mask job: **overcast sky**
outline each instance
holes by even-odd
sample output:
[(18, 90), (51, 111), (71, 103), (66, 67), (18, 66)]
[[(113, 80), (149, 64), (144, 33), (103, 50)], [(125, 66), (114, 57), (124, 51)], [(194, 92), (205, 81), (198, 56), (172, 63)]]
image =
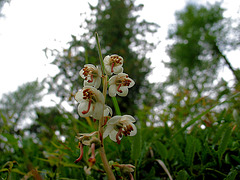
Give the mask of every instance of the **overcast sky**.
[[(0, 18), (0, 96), (4, 93), (16, 90), (19, 85), (29, 81), (33, 81), (37, 79), (41, 80), (49, 75), (54, 75), (57, 69), (52, 65), (48, 64), (54, 59), (47, 59), (42, 50), (47, 47), (61, 49), (61, 47), (66, 46), (66, 42), (71, 41), (71, 34), (78, 35), (80, 30), (79, 25), (84, 20), (80, 15), (81, 12), (85, 12), (88, 7), (88, 1), (82, 0), (12, 0), (10, 5), (5, 5), (2, 13), (5, 14), (5, 18)], [(159, 82), (159, 79), (164, 80), (166, 76), (166, 72), (160, 60), (169, 60), (165, 52), (167, 31), (169, 24), (173, 24), (175, 19), (174, 15), (175, 11), (183, 9), (187, 1), (185, 0), (170, 0), (166, 1), (152, 0), (151, 1), (137, 0), (137, 3), (143, 3), (144, 7), (141, 16), (148, 21), (158, 23), (161, 27), (155, 38), (161, 39), (161, 42), (156, 50), (149, 55), (152, 60), (152, 66), (155, 68), (152, 74), (149, 78), (151, 82)], [(224, 5), (228, 10), (225, 16), (239, 16), (239, 4), (238, 0), (225, 0)], [(234, 66), (239, 68), (239, 64), (236, 59), (236, 52), (235, 52), (228, 55), (232, 60)], [(191, 0), (191, 2), (206, 3), (206, 0)], [(91, 3), (95, 4), (97, 0), (90, 0)], [(227, 70), (222, 70), (222, 73), (226, 73)], [(213, 0), (209, 1), (210, 2), (216, 2)]]

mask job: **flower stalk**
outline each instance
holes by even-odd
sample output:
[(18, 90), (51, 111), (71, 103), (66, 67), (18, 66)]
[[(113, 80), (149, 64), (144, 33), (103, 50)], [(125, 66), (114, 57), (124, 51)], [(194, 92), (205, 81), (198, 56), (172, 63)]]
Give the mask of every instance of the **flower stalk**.
[[(84, 67), (80, 70), (79, 74), (84, 80), (84, 87), (75, 94), (75, 98), (78, 103), (78, 114), (91, 122), (90, 117), (95, 123), (98, 119), (98, 130), (91, 133), (78, 133), (80, 156), (74, 163), (78, 163), (83, 158), (83, 145), (88, 146), (92, 153), (91, 157), (88, 159), (90, 168), (84, 167), (86, 174), (91, 174), (91, 169), (96, 162), (95, 151), (98, 150), (103, 164), (104, 169), (107, 175), (109, 180), (114, 180), (116, 179), (112, 170), (113, 166), (110, 166), (104, 148), (104, 139), (108, 136), (113, 141), (120, 144), (123, 136), (133, 136), (137, 133), (137, 129), (134, 124), (136, 121), (132, 115), (121, 115), (120, 109), (115, 95), (122, 96), (126, 96), (128, 93), (128, 89), (132, 87), (135, 83), (126, 73), (123, 73), (123, 65), (124, 59), (120, 56), (116, 54), (108, 55), (103, 59), (99, 40), (97, 32), (96, 35), (96, 39), (101, 67), (90, 64), (85, 64)], [(132, 172), (134, 172), (132, 165), (124, 165), (120, 166), (123, 176), (128, 176), (133, 180)], [(106, 98), (107, 94), (111, 97), (114, 105), (116, 116), (112, 117), (113, 113), (112, 109), (106, 104)], [(102, 83), (102, 92), (98, 89)], [(108, 80), (108, 75), (112, 77)]]
[[(107, 174), (109, 180), (114, 180), (116, 179), (110, 166), (107, 159), (104, 147), (103, 138), (103, 127), (105, 122), (104, 113), (99, 121), (99, 130), (98, 128), (99, 134), (99, 139), (101, 142), (101, 147), (99, 149), (99, 153), (101, 157), (101, 159), (103, 163), (104, 168)], [(103, 108), (104, 110), (104, 106), (106, 99), (107, 90), (108, 86), (108, 82), (107, 84), (108, 79), (107, 75), (102, 75), (103, 93), (104, 99)], [(98, 50), (100, 62), (102, 70), (102, 74), (104, 74), (104, 66), (103, 59), (101, 51), (100, 42), (99, 43), (98, 33), (96, 33), (96, 38)]]
[[(101, 159), (103, 163), (103, 165), (109, 179), (110, 180), (114, 180), (116, 179), (108, 162), (105, 151), (103, 141), (102, 135), (103, 135), (104, 116), (104, 114), (101, 119), (99, 121), (99, 139), (101, 142), (101, 147), (99, 149), (99, 153), (101, 157)], [(104, 100), (106, 99), (107, 87), (107, 75), (106, 75), (102, 77), (103, 83), (103, 92)]]

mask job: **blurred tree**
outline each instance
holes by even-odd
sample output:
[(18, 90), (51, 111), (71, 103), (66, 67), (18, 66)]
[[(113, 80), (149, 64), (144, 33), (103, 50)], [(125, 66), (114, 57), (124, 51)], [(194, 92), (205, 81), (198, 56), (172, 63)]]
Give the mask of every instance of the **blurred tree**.
[(7, 122), (5, 122), (12, 126), (10, 127), (13, 129), (28, 117), (32, 117), (35, 106), (36, 108), (36, 103), (40, 101), (41, 100), (43, 95), (41, 93), (43, 89), (43, 86), (37, 80), (35, 81), (26, 83), (18, 87), (16, 91), (5, 94), (3, 94), (2, 98), (0, 101), (0, 109), (1, 115), (0, 120), (0, 124), (4, 124), (4, 116), (7, 120)]
[(181, 84), (183, 87), (194, 90), (200, 98), (204, 91), (208, 91), (212, 88), (213, 82), (217, 78), (217, 74), (219, 67), (227, 66), (232, 72), (237, 82), (240, 82), (240, 70), (233, 68), (229, 60), (224, 53), (230, 50), (236, 49), (239, 44), (236, 40), (232, 38), (232, 33), (234, 32), (239, 34), (239, 31), (234, 31), (230, 20), (223, 17), (224, 10), (219, 3), (212, 5), (208, 4), (207, 6), (191, 4), (188, 4), (184, 10), (176, 13), (177, 24), (170, 29), (169, 34), (169, 38), (176, 41), (168, 47), (168, 53), (172, 60), (165, 65), (171, 69), (171, 72), (169, 78), (166, 84)]
[(10, 0), (0, 0), (0, 17), (4, 16), (3, 15), (2, 13), (2, 9), (5, 3), (10, 3)]
[[(165, 104), (166, 109), (161, 108), (161, 120), (167, 121), (171, 120), (174, 124), (175, 127), (181, 127), (183, 122), (188, 121), (196, 116), (196, 112), (201, 112), (205, 109), (212, 107), (216, 103), (222, 100), (231, 93), (228, 83), (223, 79), (218, 79), (218, 71), (220, 67), (227, 66), (231, 70), (234, 76), (236, 83), (239, 83), (239, 69), (234, 69), (224, 53), (230, 50), (234, 50), (239, 44), (236, 40), (231, 38), (233, 32), (240, 34), (231, 26), (232, 21), (223, 17), (224, 10), (219, 3), (211, 5), (209, 4), (205, 6), (193, 4), (188, 4), (185, 9), (176, 13), (177, 23), (169, 29), (169, 39), (174, 40), (172, 44), (168, 46), (167, 51), (170, 57), (170, 61), (164, 63), (170, 70), (170, 74), (166, 82), (163, 83), (160, 93), (167, 103)], [(212, 122), (216, 119), (210, 114), (208, 114), (202, 118), (209, 122)], [(171, 112), (171, 114), (167, 114), (164, 119), (164, 112)]]
[[(128, 73), (131, 78), (135, 80), (135, 85), (129, 92), (129, 96), (122, 98), (118, 98), (121, 111), (124, 113), (134, 114), (143, 103), (148, 103), (148, 105), (152, 106), (154, 102), (151, 91), (151, 85), (146, 78), (151, 70), (150, 66), (151, 64), (150, 59), (146, 58), (146, 54), (155, 48), (156, 44), (150, 43), (146, 39), (146, 35), (157, 32), (158, 25), (141, 20), (136, 13), (143, 8), (143, 5), (135, 5), (135, 1), (125, 0), (100, 0), (96, 6), (89, 5), (92, 13), (90, 18), (86, 18), (85, 22), (81, 27), (86, 31), (80, 37), (72, 36), (72, 40), (69, 44), (69, 48), (57, 53), (55, 60), (53, 62), (60, 70), (56, 76), (49, 80), (50, 91), (56, 92), (59, 97), (63, 100), (66, 100), (73, 104), (72, 97), (82, 86), (83, 79), (80, 79), (79, 72), (85, 63), (99, 64), (98, 55), (96, 47), (95, 32), (99, 34), (103, 56), (114, 54), (118, 54), (124, 58), (124, 72)], [(111, 100), (107, 100), (107, 104), (111, 104)]]

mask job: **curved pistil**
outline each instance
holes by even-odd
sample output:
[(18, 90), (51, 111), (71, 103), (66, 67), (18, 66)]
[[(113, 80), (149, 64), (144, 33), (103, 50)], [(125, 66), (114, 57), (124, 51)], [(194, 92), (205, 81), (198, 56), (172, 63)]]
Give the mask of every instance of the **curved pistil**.
[(80, 160), (81, 162), (81, 160), (83, 156), (83, 144), (79, 142), (80, 154), (79, 158), (75, 160), (76, 161), (73, 163), (78, 163)]
[(91, 99), (89, 100), (88, 109), (83, 111), (82, 110), (82, 114), (85, 114), (89, 112), (91, 106), (92, 100)]

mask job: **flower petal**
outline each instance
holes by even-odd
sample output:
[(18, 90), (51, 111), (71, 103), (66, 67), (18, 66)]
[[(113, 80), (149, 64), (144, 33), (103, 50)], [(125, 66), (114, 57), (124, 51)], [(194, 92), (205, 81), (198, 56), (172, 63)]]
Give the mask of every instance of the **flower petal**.
[[(116, 136), (118, 132), (113, 129), (109, 134), (110, 139), (114, 141), (115, 142), (117, 142), (116, 137)], [(119, 139), (120, 140), (121, 140), (120, 136)]]
[(106, 138), (113, 129), (113, 125), (108, 125), (105, 129), (104, 133), (103, 134), (103, 138)]
[(121, 118), (121, 116), (117, 116), (119, 115), (115, 116), (108, 120), (107, 125), (112, 125), (118, 122)]
[(110, 85), (109, 90), (109, 96), (114, 97), (116, 96), (117, 90), (117, 86), (115, 84), (111, 84), (113, 85)]
[(83, 98), (83, 90), (79, 90), (75, 95), (75, 97), (76, 101), (80, 102)]
[(119, 66), (115, 66), (114, 68), (113, 66), (113, 70), (114, 74), (118, 74), (123, 72), (123, 67)]
[(88, 108), (89, 102), (85, 100), (82, 100), (78, 103), (80, 103), (78, 107), (78, 112), (81, 117), (89, 117), (91, 115), (93, 110), (93, 106), (91, 104), (89, 111), (87, 113), (83, 114), (82, 112), (87, 110)]
[(99, 120), (102, 118), (103, 114), (103, 104), (98, 102), (96, 104), (95, 102), (94, 109), (94, 110), (92, 114), (93, 118)]
[(135, 118), (130, 115), (123, 115), (122, 118), (122, 120), (126, 120), (126, 121), (134, 123), (132, 122), (136, 122), (136, 120), (134, 119)]
[(94, 87), (98, 89), (100, 87), (101, 83), (101, 78), (99, 77), (97, 77), (94, 83)]
[(110, 107), (106, 105), (104, 107), (104, 117), (109, 115), (109, 112), (111, 117), (113, 113), (113, 112), (111, 108), (112, 107)]
[(104, 59), (104, 61), (103, 59), (104, 64), (109, 64), (110, 62), (110, 55), (107, 55)]
[(97, 101), (103, 104), (104, 102), (104, 97), (102, 93), (100, 92), (102, 91), (100, 91), (96, 89), (95, 88), (95, 93), (97, 96)]
[(116, 80), (116, 78), (119, 76), (115, 75), (113, 76), (109, 79), (109, 85), (115, 84)]
[(124, 86), (122, 86), (118, 89), (122, 91), (123, 92), (116, 91), (116, 92), (118, 95), (124, 97), (122, 96), (127, 96), (128, 92), (128, 87)]
[(131, 78), (127, 78), (131, 81), (128, 87), (129, 88), (133, 87), (135, 84), (135, 83)]
[(111, 75), (112, 74), (111, 69), (111, 67), (110, 66), (106, 66), (105, 64), (105, 72), (107, 75)]
[(129, 123), (133, 128), (134, 129), (130, 132), (130, 136), (133, 136), (137, 134), (137, 130), (136, 126), (132, 123)]

